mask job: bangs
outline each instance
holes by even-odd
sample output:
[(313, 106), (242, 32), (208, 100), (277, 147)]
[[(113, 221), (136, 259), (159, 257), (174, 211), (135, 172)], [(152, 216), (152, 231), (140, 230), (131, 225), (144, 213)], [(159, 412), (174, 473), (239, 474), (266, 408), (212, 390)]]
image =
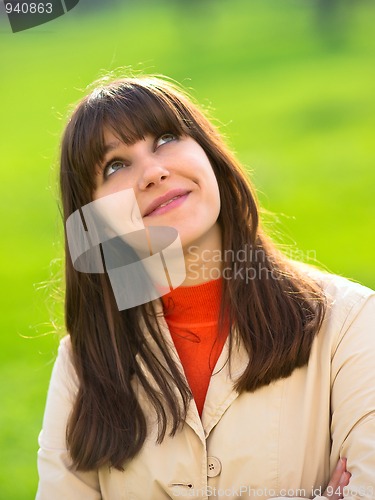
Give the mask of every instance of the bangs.
[(179, 136), (188, 133), (188, 128), (184, 122), (183, 118), (172, 102), (165, 96), (152, 94), (148, 89), (142, 88), (132, 92), (127, 91), (124, 96), (120, 95), (106, 111), (104, 119), (104, 125), (112, 130), (125, 143), (131, 145), (149, 135), (157, 136), (169, 132)]
[(186, 116), (187, 109), (183, 110), (181, 101), (176, 101), (176, 96), (168, 94), (165, 89), (161, 89), (154, 85), (141, 86), (139, 84), (121, 82), (118, 87), (103, 88), (94, 93), (87, 102), (87, 106), (96, 116), (96, 124), (94, 132), (95, 137), (90, 137), (88, 142), (92, 143), (92, 138), (96, 143), (95, 152), (97, 156), (95, 164), (102, 162), (105, 153), (104, 130), (109, 128), (124, 144), (131, 145), (149, 135), (157, 137), (165, 133), (171, 133), (178, 136), (185, 135), (190, 135), (187, 122), (192, 122)]

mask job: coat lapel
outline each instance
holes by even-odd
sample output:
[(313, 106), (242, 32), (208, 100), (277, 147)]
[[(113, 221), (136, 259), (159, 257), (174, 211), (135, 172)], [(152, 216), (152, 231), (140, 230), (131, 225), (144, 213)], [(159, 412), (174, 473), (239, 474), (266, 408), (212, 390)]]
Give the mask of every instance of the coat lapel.
[(233, 387), (237, 379), (244, 371), (248, 363), (248, 356), (239, 338), (238, 342), (233, 342), (231, 356), (231, 360), (229, 363), (229, 337), (228, 337), (214, 370), (209, 385), (202, 415), (202, 423), (206, 440), (211, 431), (221, 418), (224, 413), (232, 403), (238, 396), (237, 391)]
[[(157, 305), (156, 308), (159, 326), (164, 339), (169, 349), (172, 358), (178, 368), (185, 378), (184, 370), (171, 336), (168, 326), (162, 313), (162, 307)], [(194, 400), (190, 401), (185, 422), (188, 426), (189, 425), (203, 443), (205, 443), (205, 436), (201, 420)], [(166, 371), (170, 372), (170, 371), (157, 345), (147, 329), (144, 329), (144, 335), (146, 340), (160, 362), (164, 367)], [(152, 380), (144, 363), (143, 360), (136, 356), (137, 361), (141, 369), (153, 387), (158, 390), (159, 389), (154, 380)], [(181, 396), (176, 389), (176, 395), (182, 405)]]

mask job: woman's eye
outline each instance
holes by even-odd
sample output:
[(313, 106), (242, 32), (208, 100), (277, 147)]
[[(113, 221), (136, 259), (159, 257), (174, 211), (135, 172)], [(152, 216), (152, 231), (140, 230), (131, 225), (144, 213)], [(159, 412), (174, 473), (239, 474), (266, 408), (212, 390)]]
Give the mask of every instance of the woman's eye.
[(117, 161), (113, 161), (106, 165), (104, 173), (105, 177), (108, 177), (116, 172), (121, 169), (126, 167), (125, 163), (122, 161), (121, 161), (115, 160)]
[(173, 141), (177, 139), (177, 136), (171, 133), (167, 133), (162, 135), (157, 139), (156, 143), (156, 147), (158, 147), (166, 143)]

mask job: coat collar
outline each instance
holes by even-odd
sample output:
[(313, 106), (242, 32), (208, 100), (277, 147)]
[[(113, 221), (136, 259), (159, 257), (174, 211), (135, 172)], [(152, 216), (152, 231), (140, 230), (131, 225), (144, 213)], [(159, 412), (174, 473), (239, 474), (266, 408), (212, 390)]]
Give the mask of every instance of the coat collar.
[[(212, 430), (225, 412), (238, 395), (237, 391), (233, 387), (237, 379), (244, 371), (248, 363), (248, 356), (245, 349), (238, 338), (238, 342), (233, 342), (232, 351), (230, 354), (229, 335), (220, 356), (213, 371), (207, 393), (202, 415), (201, 419), (194, 401), (191, 401), (187, 412), (186, 423), (195, 432), (202, 442), (205, 442)], [(184, 376), (184, 370), (173, 342), (168, 326), (162, 313), (162, 307), (160, 303), (154, 303), (161, 332), (170, 351), (173, 360)], [(167, 371), (169, 370), (154, 340), (147, 329), (144, 329), (144, 333), (145, 339)], [(145, 375), (149, 376), (147, 369), (142, 360), (138, 358), (136, 359)]]

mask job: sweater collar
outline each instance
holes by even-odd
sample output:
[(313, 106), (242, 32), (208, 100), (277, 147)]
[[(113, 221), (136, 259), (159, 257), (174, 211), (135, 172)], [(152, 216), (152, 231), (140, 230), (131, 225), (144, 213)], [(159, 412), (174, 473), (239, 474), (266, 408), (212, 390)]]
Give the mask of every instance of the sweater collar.
[(178, 287), (166, 295), (162, 296), (162, 300), (165, 317), (167, 322), (183, 324), (190, 324), (194, 323), (199, 324), (218, 322), (220, 308), (222, 288), (222, 278), (218, 278), (195, 286), (182, 286)]

